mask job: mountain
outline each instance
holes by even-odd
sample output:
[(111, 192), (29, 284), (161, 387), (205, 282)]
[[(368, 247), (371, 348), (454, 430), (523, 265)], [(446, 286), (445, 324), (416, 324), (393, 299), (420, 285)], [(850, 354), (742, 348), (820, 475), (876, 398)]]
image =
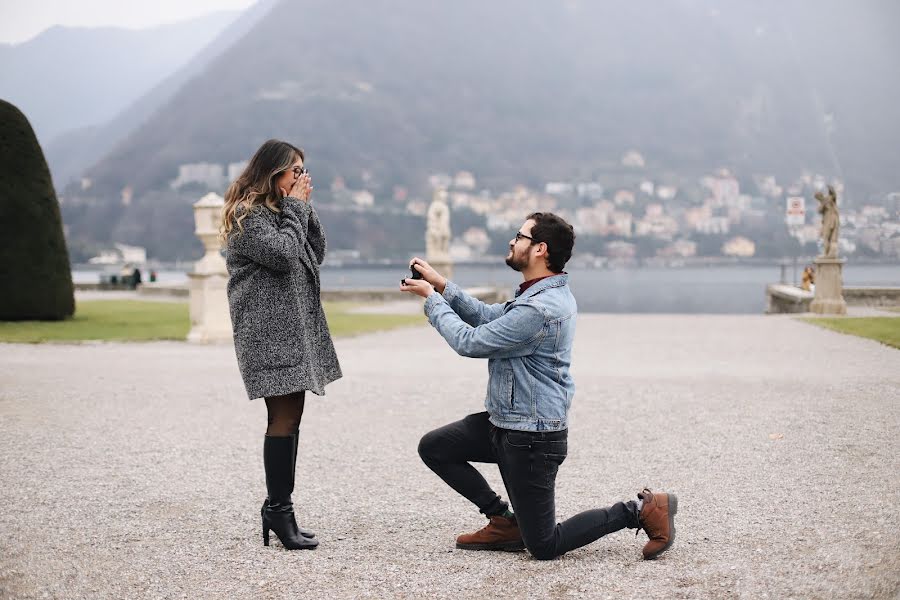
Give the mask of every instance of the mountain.
[(888, 0), (802, 2), (798, 0), (722, 3), (711, 0), (635, 1), (456, 0), (282, 0), (250, 33), (234, 43), (87, 174), (95, 181), (95, 192), (115, 197), (126, 184), (139, 191), (164, 188), (177, 174), (178, 164), (203, 161), (226, 162), (244, 159), (267, 137), (282, 137), (305, 146), (312, 171), (323, 184), (340, 175), (351, 185), (385, 189), (396, 183), (421, 187), (428, 172), (468, 169), (492, 186), (586, 177), (617, 166), (623, 151), (639, 149), (653, 172), (701, 173), (722, 165), (747, 173), (771, 173), (794, 177), (804, 168), (847, 178), (848, 190), (899, 190), (900, 78), (895, 77), (900, 46), (893, 30), (900, 6)]
[(224, 11), (183, 22), (141, 30), (131, 30), (111, 27), (89, 28), (54, 26), (26, 42), (14, 45), (0, 44), (0, 96), (16, 104), (29, 118), (42, 142), (46, 144), (61, 134), (74, 129), (105, 123), (131, 103), (142, 97), (164, 78), (185, 63), (236, 18), (238, 12)]
[(69, 131), (56, 137), (45, 146), (48, 161), (58, 186), (63, 187), (74, 177), (78, 176), (112, 150), (114, 146), (132, 133), (191, 79), (206, 69), (213, 60), (255, 26), (275, 4), (275, 0), (260, 0), (235, 18), (198, 52), (190, 56), (186, 54), (187, 62), (160, 81), (147, 93), (101, 124)]

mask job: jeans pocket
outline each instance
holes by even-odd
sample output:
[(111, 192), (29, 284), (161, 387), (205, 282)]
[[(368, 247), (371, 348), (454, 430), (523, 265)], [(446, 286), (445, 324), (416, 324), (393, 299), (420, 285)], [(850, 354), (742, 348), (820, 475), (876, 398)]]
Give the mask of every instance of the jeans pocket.
[(505, 436), (505, 442), (511, 447), (519, 449), (527, 449), (531, 448), (534, 442), (534, 435), (527, 432), (513, 431), (508, 431)]
[(544, 482), (548, 489), (552, 489), (555, 485), (555, 480), (560, 466), (566, 458), (566, 454), (540, 453), (542, 465), (541, 471), (544, 478)]
[(566, 454), (559, 454), (545, 453), (544, 456), (545, 460), (556, 465), (558, 467), (563, 463), (567, 456)]
[(556, 456), (561, 456), (563, 460), (567, 455), (568, 451), (566, 439), (559, 440), (547, 441), (542, 444), (542, 449), (546, 454)]

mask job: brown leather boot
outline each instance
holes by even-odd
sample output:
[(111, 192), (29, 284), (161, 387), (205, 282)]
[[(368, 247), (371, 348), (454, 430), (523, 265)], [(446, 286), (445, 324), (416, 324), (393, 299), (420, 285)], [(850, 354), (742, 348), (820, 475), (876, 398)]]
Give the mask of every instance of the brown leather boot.
[(669, 549), (675, 540), (674, 516), (677, 511), (677, 498), (674, 494), (660, 493), (653, 494), (649, 489), (645, 489), (637, 495), (643, 500), (643, 505), (639, 515), (639, 521), (641, 526), (647, 534), (649, 538), (642, 551), (644, 560), (653, 559)]
[(491, 550), (512, 551), (523, 550), (525, 546), (515, 517), (508, 518), (501, 516), (492, 516), (486, 526), (472, 534), (462, 534), (457, 538), (456, 547), (461, 549), (474, 550)]

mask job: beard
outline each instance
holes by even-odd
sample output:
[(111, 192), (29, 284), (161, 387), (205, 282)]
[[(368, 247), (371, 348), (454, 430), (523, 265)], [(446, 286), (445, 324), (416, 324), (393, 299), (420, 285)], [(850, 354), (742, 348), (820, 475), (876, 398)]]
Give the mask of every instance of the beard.
[(511, 249), (509, 255), (505, 261), (508, 266), (512, 269), (518, 272), (522, 271), (526, 268), (528, 264), (527, 257), (524, 256), (516, 257), (514, 250), (515, 249)]

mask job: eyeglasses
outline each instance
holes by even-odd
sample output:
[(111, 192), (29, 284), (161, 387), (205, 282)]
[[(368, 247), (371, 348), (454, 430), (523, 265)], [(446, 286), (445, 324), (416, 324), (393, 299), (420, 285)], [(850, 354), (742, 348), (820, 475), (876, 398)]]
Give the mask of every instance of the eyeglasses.
[(292, 171), (296, 177), (299, 177), (303, 175), (308, 173), (308, 169), (304, 166), (305, 167), (293, 167)]
[(533, 237), (526, 235), (518, 231), (515, 235), (515, 241), (517, 242), (522, 239), (527, 239), (534, 243), (535, 241)]

